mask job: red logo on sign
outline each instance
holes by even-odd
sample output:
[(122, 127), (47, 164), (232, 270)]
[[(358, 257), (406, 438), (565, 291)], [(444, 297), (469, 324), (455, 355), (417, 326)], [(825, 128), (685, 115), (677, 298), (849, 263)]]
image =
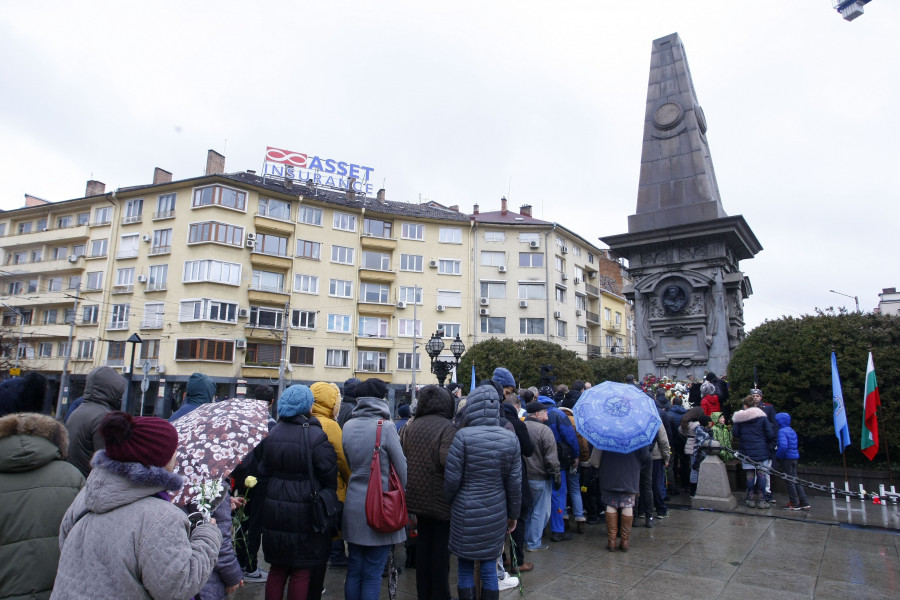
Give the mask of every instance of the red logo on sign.
[(299, 167), (306, 167), (308, 158), (306, 154), (271, 147), (267, 147), (266, 156), (267, 161), (291, 165)]

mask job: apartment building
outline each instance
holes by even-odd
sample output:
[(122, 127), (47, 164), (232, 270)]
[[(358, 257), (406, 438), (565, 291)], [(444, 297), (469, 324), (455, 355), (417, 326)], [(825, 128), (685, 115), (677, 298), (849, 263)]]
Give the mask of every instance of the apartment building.
[[(382, 189), (375, 197), (243, 172), (224, 173), (224, 157), (210, 150), (204, 176), (181, 180), (158, 168), (151, 183), (107, 192), (101, 182), (89, 181), (84, 198), (52, 203), (28, 196), (24, 208), (0, 213), (0, 242), (3, 264), (0, 270), (1, 335), (17, 339), (3, 363), (46, 373), (57, 387), (64, 369), (70, 376), (72, 399), (80, 393), (86, 374), (100, 364), (120, 369), (134, 379), (132, 411), (167, 415), (192, 372), (204, 372), (217, 382), (220, 396), (232, 396), (260, 384), (277, 385), (283, 373), (286, 382), (334, 381), (377, 376), (389, 382), (392, 394), (406, 390), (412, 382), (433, 382), (423, 344), (437, 331), (448, 344), (458, 336), (468, 346), (488, 336), (542, 337), (588, 356), (631, 353), (628, 335), (603, 336), (630, 323), (628, 307), (620, 293), (622, 268), (595, 247), (563, 227), (521, 215), (522, 220), (491, 217), (492, 213), (463, 214), (456, 207), (388, 201)], [(144, 378), (147, 391), (135, 390)]]

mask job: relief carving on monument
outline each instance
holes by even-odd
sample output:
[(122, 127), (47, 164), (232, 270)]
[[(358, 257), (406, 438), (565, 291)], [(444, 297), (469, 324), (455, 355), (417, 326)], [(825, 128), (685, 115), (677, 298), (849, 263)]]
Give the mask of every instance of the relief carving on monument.
[(690, 303), (686, 311), (686, 315), (698, 315), (704, 313), (704, 303), (703, 294), (697, 293), (692, 293)]
[(674, 284), (670, 284), (662, 291), (662, 304), (668, 314), (677, 314), (684, 310), (687, 305), (690, 298), (687, 290), (682, 286)]
[(665, 311), (661, 306), (657, 297), (651, 296), (648, 303), (649, 309), (648, 313), (650, 318), (661, 318), (665, 316)]
[(641, 255), (641, 265), (647, 265), (664, 264), (668, 262), (668, 251), (656, 251), (654, 252), (643, 252)]
[(691, 260), (697, 258), (704, 258), (708, 256), (708, 248), (705, 244), (701, 246), (695, 246), (680, 248), (679, 251), (679, 260)]

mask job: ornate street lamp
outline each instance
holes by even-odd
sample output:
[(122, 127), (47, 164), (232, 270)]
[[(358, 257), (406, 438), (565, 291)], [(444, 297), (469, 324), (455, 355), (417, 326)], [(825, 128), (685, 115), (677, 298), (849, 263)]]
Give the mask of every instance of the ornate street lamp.
[(426, 345), (426, 351), (431, 360), (431, 371), (438, 379), (439, 383), (443, 388), (445, 380), (451, 371), (451, 370), (458, 366), (459, 361), (466, 348), (458, 333), (455, 339), (449, 346), (454, 358), (453, 362), (438, 358), (444, 349), (445, 345), (442, 336), (442, 332), (439, 330), (433, 334)]

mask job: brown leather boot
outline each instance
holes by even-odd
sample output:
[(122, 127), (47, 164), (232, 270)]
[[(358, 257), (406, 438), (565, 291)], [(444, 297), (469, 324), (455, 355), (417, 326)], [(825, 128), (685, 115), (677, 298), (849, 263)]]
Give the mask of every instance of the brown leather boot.
[(584, 534), (585, 530), (586, 522), (584, 521), (576, 521), (576, 533), (579, 534)]
[(608, 535), (608, 544), (607, 548), (610, 552), (614, 552), (617, 548), (617, 544), (618, 522), (619, 516), (617, 512), (605, 512)]
[(627, 516), (623, 514), (621, 518), (621, 543), (620, 550), (626, 553), (629, 549), (629, 542), (634, 516), (632, 515)]

